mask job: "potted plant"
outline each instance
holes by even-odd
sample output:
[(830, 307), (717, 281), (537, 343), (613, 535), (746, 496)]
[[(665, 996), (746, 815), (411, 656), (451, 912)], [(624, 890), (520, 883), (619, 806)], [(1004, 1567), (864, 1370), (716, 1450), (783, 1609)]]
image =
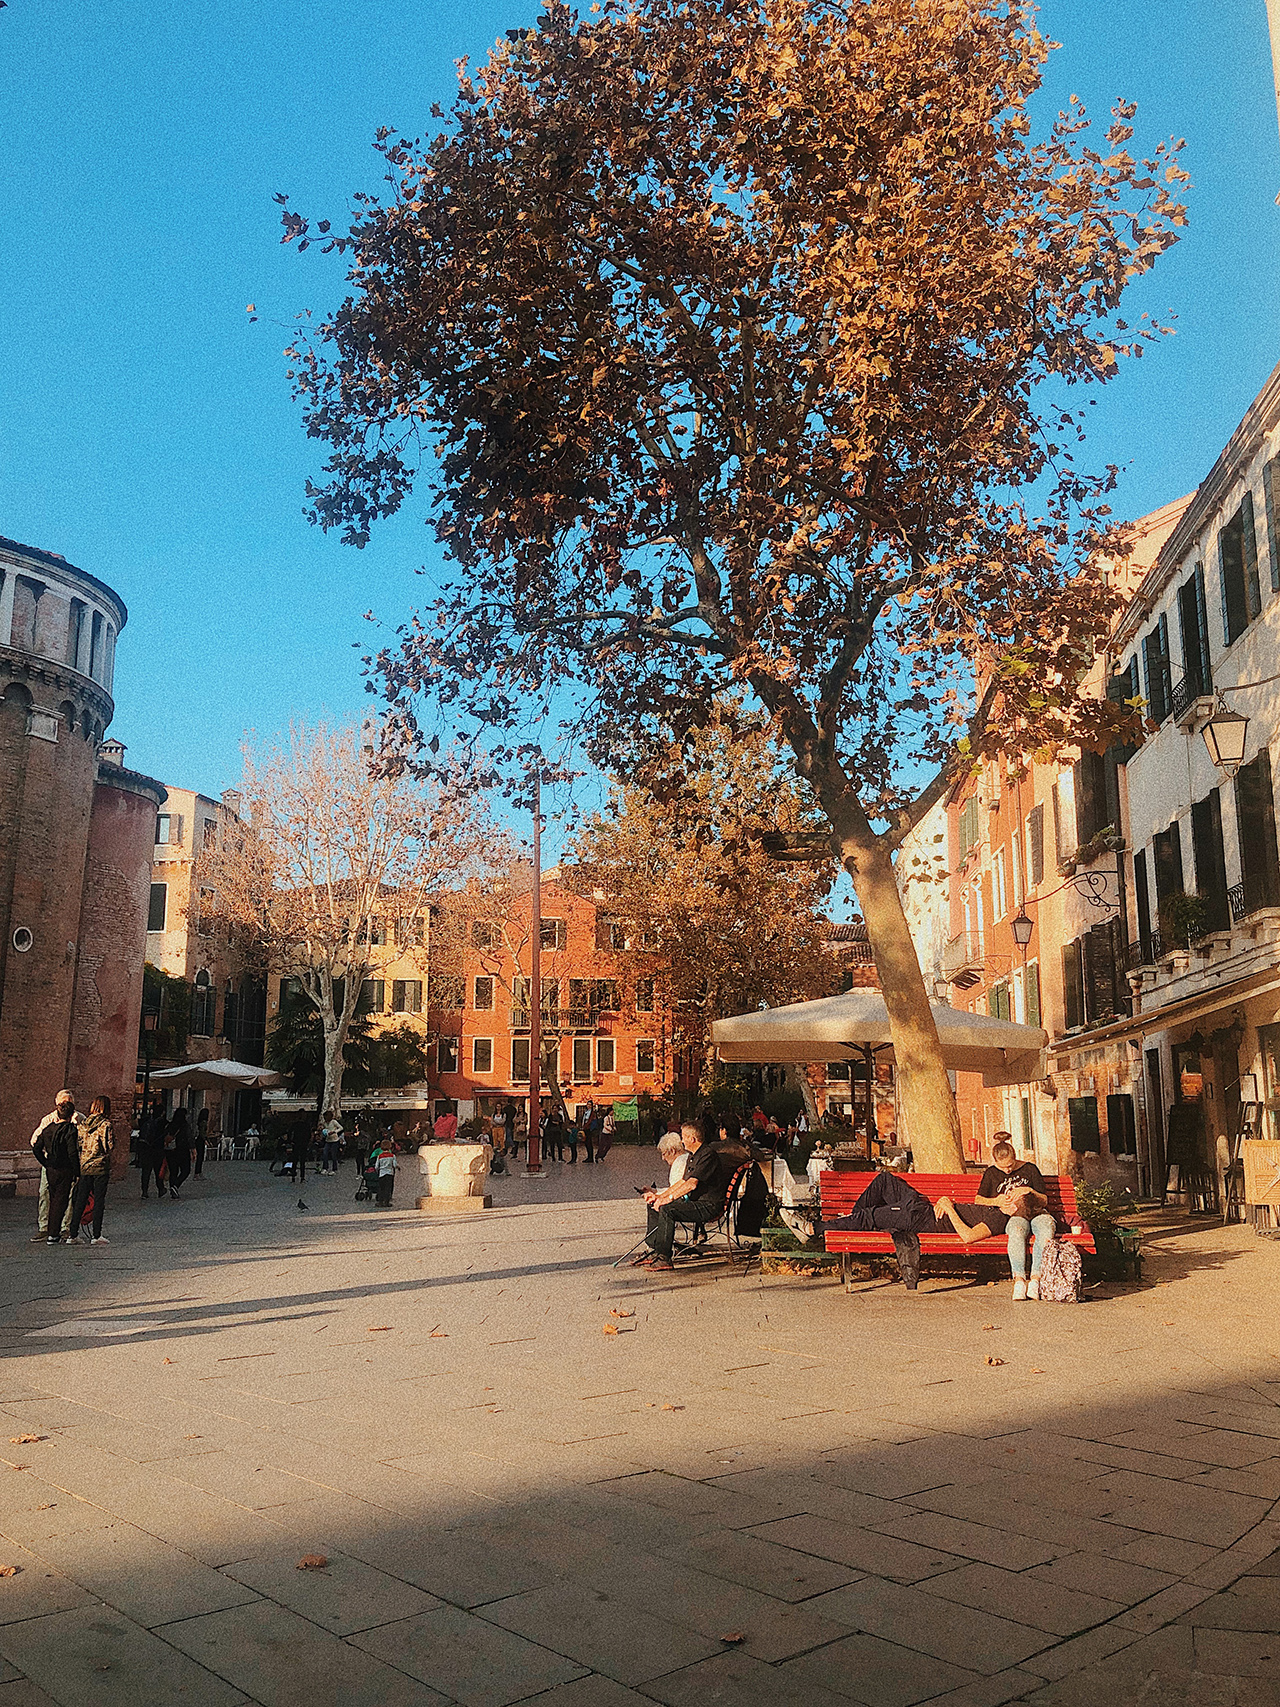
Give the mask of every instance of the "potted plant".
[(1186, 949), (1206, 935), (1209, 927), (1208, 907), (1200, 895), (1180, 893), (1169, 896), (1159, 910), (1159, 924), (1163, 941), (1170, 948), (1181, 950)]
[(1141, 1278), (1140, 1236), (1137, 1229), (1119, 1226), (1120, 1217), (1131, 1212), (1136, 1206), (1131, 1194), (1108, 1179), (1092, 1185), (1081, 1182), (1077, 1187), (1076, 1200), (1080, 1215), (1092, 1234), (1097, 1252), (1095, 1261), (1100, 1278)]

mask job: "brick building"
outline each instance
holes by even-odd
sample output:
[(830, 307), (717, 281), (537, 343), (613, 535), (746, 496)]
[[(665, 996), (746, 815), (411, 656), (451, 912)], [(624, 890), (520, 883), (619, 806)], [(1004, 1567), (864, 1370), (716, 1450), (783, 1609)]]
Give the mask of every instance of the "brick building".
[[(644, 1093), (662, 1097), (671, 1089), (675, 1071), (669, 1015), (663, 1013), (655, 958), (630, 941), (603, 903), (574, 895), (554, 868), (542, 876), (541, 1023), (553, 1069), (571, 1111), (588, 1100), (611, 1104)], [(493, 1113), (508, 1100), (529, 1095), (530, 962), (532, 943), (532, 893), (526, 876), (499, 916), (482, 909), (468, 919), (457, 953), (448, 957), (448, 970), (433, 972), (427, 1000), (435, 1052), (432, 1086), (434, 1101), (454, 1105), (461, 1116)]]
[(116, 639), (128, 618), (122, 600), (102, 582), (51, 553), (0, 538), (0, 1180), (23, 1192), (35, 1189), (37, 1172), (29, 1148), (30, 1133), (66, 1083), (84, 1108), (96, 1094), (112, 1096), (121, 1164), (127, 1159), (153, 823), (166, 794), (161, 784), (123, 767), (123, 747), (102, 740), (115, 710), (111, 694)]

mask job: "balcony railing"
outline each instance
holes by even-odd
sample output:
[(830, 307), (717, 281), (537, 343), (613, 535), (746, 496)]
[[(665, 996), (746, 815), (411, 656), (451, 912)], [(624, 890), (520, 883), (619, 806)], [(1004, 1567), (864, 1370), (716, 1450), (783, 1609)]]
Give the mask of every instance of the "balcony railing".
[(977, 933), (963, 932), (949, 941), (943, 954), (942, 969), (944, 978), (962, 988), (967, 988), (980, 981), (984, 964), (983, 943)]
[[(545, 1031), (569, 1031), (574, 1030), (593, 1031), (596, 1027), (598, 1010), (591, 1007), (548, 1007), (541, 1010), (541, 1028)], [(514, 1030), (528, 1030), (531, 1022), (531, 1011), (528, 1007), (512, 1009), (512, 1025)]]
[(1245, 885), (1241, 883), (1231, 887), (1227, 891), (1227, 897), (1230, 910), (1231, 920), (1233, 924), (1241, 922), (1252, 909), (1247, 899)]
[(1130, 969), (1134, 970), (1146, 966), (1154, 965), (1162, 959), (1166, 951), (1161, 934), (1158, 930), (1152, 930), (1149, 935), (1145, 949), (1141, 941), (1131, 943), (1129, 947), (1128, 960)]

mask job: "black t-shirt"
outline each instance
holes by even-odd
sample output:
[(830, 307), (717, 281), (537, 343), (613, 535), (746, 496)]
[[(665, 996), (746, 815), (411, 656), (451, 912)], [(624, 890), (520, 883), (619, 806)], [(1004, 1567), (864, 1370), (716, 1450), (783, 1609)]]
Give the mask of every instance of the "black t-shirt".
[(1047, 1196), (1043, 1175), (1034, 1164), (1027, 1162), (1018, 1163), (1008, 1172), (992, 1164), (984, 1171), (979, 1184), (977, 1196), (987, 1198), (997, 1198), (1009, 1190), (1020, 1187), (1035, 1191), (1043, 1197)]
[(695, 1190), (687, 1195), (694, 1203), (704, 1204), (716, 1199), (723, 1199), (726, 1188), (723, 1160), (716, 1147), (704, 1141), (696, 1151), (689, 1154), (684, 1178), (696, 1180)]

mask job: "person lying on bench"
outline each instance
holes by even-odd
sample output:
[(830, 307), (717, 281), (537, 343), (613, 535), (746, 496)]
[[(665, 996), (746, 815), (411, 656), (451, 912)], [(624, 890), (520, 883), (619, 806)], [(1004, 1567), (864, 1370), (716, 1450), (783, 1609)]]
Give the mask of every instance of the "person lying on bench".
[[(1009, 1132), (995, 1133), (991, 1165), (983, 1172), (973, 1204), (955, 1204), (948, 1196), (940, 1198), (934, 1208), (940, 1221), (945, 1217), (965, 1244), (977, 1243), (994, 1233), (1006, 1232), (1016, 1301), (1039, 1298), (1039, 1273), (1045, 1245), (1055, 1234), (1055, 1219), (1049, 1212), (1044, 1178), (1035, 1164), (1019, 1161)], [(1028, 1241), (1034, 1239), (1028, 1280)]]
[(677, 1223), (701, 1225), (717, 1221), (724, 1207), (728, 1182), (723, 1161), (716, 1147), (704, 1141), (702, 1129), (696, 1122), (682, 1124), (681, 1133), (688, 1156), (683, 1179), (664, 1188), (645, 1192), (644, 1197), (650, 1211), (649, 1228), (645, 1238), (650, 1252), (638, 1258), (631, 1265), (670, 1271)]

